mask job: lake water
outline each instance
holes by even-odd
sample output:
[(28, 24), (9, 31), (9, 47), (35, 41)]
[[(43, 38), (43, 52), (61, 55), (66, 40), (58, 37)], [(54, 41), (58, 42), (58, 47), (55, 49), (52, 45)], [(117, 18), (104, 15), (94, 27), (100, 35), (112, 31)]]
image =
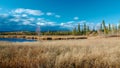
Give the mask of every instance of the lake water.
[(37, 40), (32, 40), (24, 39), (12, 38), (0, 38), (0, 41), (4, 41), (11, 42), (35, 42)]

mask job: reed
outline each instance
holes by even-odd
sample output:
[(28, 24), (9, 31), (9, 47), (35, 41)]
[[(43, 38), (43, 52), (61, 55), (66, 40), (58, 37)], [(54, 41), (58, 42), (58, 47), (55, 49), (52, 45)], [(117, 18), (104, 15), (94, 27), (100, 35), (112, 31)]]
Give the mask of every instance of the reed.
[(77, 40), (62, 40), (46, 41), (32, 42), (16, 43), (4, 42), (0, 42), (0, 68), (120, 68), (120, 38), (89, 38), (91, 39)]

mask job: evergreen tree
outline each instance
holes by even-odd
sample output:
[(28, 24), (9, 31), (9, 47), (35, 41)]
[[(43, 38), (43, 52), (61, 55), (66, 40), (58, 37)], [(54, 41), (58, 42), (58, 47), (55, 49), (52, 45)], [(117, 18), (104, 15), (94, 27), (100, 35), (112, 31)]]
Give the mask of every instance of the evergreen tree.
[(120, 22), (118, 25), (118, 29), (120, 32)]
[(93, 30), (91, 31), (95, 32), (95, 26), (93, 26)]
[(108, 32), (107, 28), (105, 24), (105, 23), (104, 19), (102, 23), (103, 24), (104, 32), (104, 34), (108, 34)]
[(81, 34), (80, 26), (80, 22), (78, 25), (78, 34)]
[(76, 28), (76, 26), (73, 30), (72, 34), (75, 35), (76, 35), (77, 31)]
[(111, 31), (111, 25), (110, 23), (108, 27), (109, 31)]
[(115, 32), (119, 31), (118, 30), (118, 26), (116, 24), (115, 28)]
[(97, 29), (98, 34), (101, 35), (103, 34), (103, 26), (101, 22), (99, 29), (98, 31)]
[(103, 31), (103, 27), (101, 23), (100, 26), (100, 31)]
[(108, 25), (109, 32), (110, 34), (112, 30), (111, 25), (111, 24)]
[(115, 31), (115, 27), (113, 23), (112, 25), (112, 32), (114, 35)]
[(90, 31), (90, 29), (88, 25), (86, 29), (86, 34), (88, 35)]
[(87, 29), (86, 23), (84, 23), (83, 30), (83, 34), (86, 35), (86, 27)]
[(91, 31), (90, 30), (89, 26), (87, 26), (87, 32)]

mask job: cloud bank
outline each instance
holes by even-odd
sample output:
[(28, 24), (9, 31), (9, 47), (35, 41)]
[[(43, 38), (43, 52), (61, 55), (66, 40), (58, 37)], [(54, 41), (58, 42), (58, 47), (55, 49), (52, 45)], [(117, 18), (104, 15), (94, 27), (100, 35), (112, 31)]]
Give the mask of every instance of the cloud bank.
[[(38, 25), (39, 27), (40, 25), (41, 31), (46, 31), (51, 30), (55, 31), (56, 30), (70, 30), (74, 28), (74, 27), (78, 25), (79, 22), (81, 25), (86, 22), (87, 23), (86, 21), (74, 21), (79, 19), (79, 17), (74, 17), (74, 20), (72, 21), (63, 22), (59, 22), (53, 21), (45, 17), (45, 16), (49, 16), (47, 17), (52, 16), (54, 18), (59, 18), (60, 20), (61, 16), (52, 12), (43, 12), (40, 10), (28, 9), (22, 8), (18, 8), (16, 9), (10, 10), (9, 12), (2, 14), (0, 14), (0, 31), (23, 31), (23, 30), (27, 31), (27, 30), (31, 31), (35, 31)], [(0, 9), (1, 11), (2, 9), (2, 8)]]

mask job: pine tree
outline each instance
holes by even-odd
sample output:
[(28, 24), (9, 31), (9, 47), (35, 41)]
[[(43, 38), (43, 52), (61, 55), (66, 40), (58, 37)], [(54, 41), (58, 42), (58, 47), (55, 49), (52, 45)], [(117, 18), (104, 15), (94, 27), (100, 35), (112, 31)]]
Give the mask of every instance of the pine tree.
[(87, 28), (86, 23), (85, 22), (83, 28), (84, 28), (83, 30), (83, 34), (86, 35), (86, 26)]
[(86, 34), (88, 35), (90, 31), (90, 29), (88, 25), (86, 29)]
[(118, 26), (116, 24), (115, 28), (115, 32), (119, 31), (118, 30)]
[(115, 31), (115, 27), (113, 23), (112, 25), (112, 32), (114, 35)]
[(102, 23), (103, 24), (104, 32), (104, 34), (108, 34), (108, 30), (105, 24), (105, 23), (104, 19)]
[(100, 26), (100, 31), (103, 31), (103, 27), (101, 23)]
[(111, 29), (111, 24), (108, 25), (109, 33), (111, 33), (112, 27)]
[(78, 25), (78, 34), (81, 34), (80, 26), (80, 22)]
[(120, 32), (120, 24), (119, 22), (118, 29)]
[(111, 31), (111, 24), (109, 24), (108, 27), (109, 31)]
[(82, 28), (81, 32), (81, 35), (84, 35), (84, 30)]
[(89, 26), (87, 26), (87, 32), (91, 31), (90, 30)]
[(72, 34), (75, 35), (76, 35), (77, 31), (76, 28), (76, 26), (73, 30)]
[(94, 25), (92, 31), (95, 32), (95, 27)]
[(103, 34), (103, 26), (101, 22), (99, 30), (97, 30), (98, 34), (101, 35)]

